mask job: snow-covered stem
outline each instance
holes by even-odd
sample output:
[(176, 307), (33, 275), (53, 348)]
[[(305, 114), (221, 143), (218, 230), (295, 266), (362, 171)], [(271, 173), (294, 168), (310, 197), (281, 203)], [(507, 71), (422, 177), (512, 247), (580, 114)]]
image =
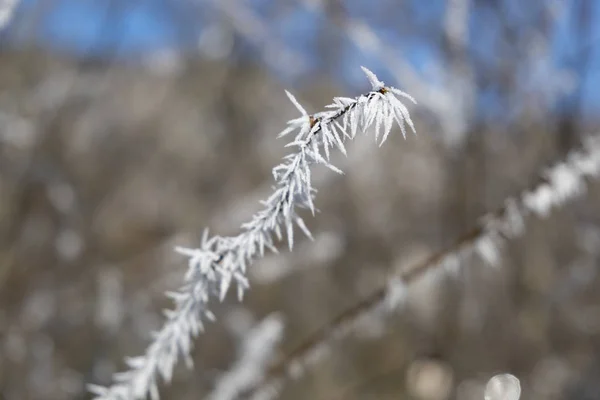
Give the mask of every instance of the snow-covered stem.
[(261, 379), (282, 336), (284, 325), (281, 317), (274, 313), (266, 318), (253, 328), (244, 336), (238, 359), (234, 364), (231, 369), (221, 376), (217, 383), (215, 388), (208, 398), (210, 400), (235, 400), (240, 394), (249, 389)]
[(407, 295), (407, 286), (427, 273), (437, 273), (444, 271), (455, 272), (468, 257), (474, 254), (479, 255), (488, 265), (498, 265), (501, 247), (504, 241), (520, 236), (526, 228), (526, 218), (532, 216), (546, 218), (554, 207), (559, 207), (584, 193), (587, 185), (586, 179), (600, 177), (600, 134), (584, 138), (582, 149), (571, 151), (565, 160), (548, 169), (542, 176), (539, 182), (516, 197), (506, 199), (503, 206), (495, 212), (485, 215), (476, 228), (459, 239), (456, 244), (403, 271), (399, 276), (393, 276), (385, 287), (381, 287), (372, 294), (341, 314), (307, 340), (270, 369), (263, 382), (255, 387), (250, 397), (254, 398), (269, 399), (274, 398), (286, 379), (298, 377), (302, 370), (315, 363), (326, 353), (332, 341), (351, 334), (361, 322), (373, 314), (389, 311), (403, 304)]
[(211, 236), (205, 229), (200, 248), (176, 248), (178, 252), (188, 257), (188, 268), (183, 284), (177, 291), (166, 293), (176, 303), (173, 309), (165, 310), (166, 321), (159, 331), (152, 333), (152, 341), (143, 355), (125, 360), (129, 370), (114, 375), (113, 383), (109, 388), (91, 384), (89, 390), (96, 395), (96, 400), (128, 400), (145, 399), (149, 394), (152, 399), (159, 399), (157, 380), (160, 375), (165, 382), (170, 382), (174, 367), (181, 353), (188, 367), (192, 366), (191, 351), (193, 338), (203, 330), (203, 321), (216, 319), (207, 306), (213, 297), (223, 300), (231, 284), (235, 282), (240, 302), (249, 285), (246, 275), (246, 268), (258, 257), (264, 256), (265, 248), (277, 252), (274, 241), (274, 236), (281, 241), (285, 229), (290, 251), (294, 244), (294, 223), (310, 238), (310, 232), (296, 210), (300, 208), (310, 209), (314, 216), (315, 209), (313, 200), (316, 192), (311, 183), (311, 165), (322, 164), (337, 172), (342, 172), (329, 162), (331, 148), (337, 148), (346, 155), (344, 143), (347, 139), (353, 139), (358, 132), (375, 125), (375, 138), (383, 144), (391, 131), (394, 120), (399, 124), (404, 137), (406, 133), (405, 124), (415, 131), (409, 112), (398, 97), (414, 101), (410, 96), (396, 88), (385, 86), (369, 69), (363, 68), (372, 86), (371, 91), (356, 98), (335, 98), (325, 111), (309, 115), (293, 96), (287, 91), (288, 97), (301, 113), (300, 117), (289, 121), (279, 138), (294, 133), (296, 138), (286, 146), (294, 148), (294, 152), (284, 157), (282, 163), (273, 169), (274, 184), (272, 195), (262, 202), (264, 208), (251, 217), (250, 221), (242, 224), (240, 234), (231, 237)]

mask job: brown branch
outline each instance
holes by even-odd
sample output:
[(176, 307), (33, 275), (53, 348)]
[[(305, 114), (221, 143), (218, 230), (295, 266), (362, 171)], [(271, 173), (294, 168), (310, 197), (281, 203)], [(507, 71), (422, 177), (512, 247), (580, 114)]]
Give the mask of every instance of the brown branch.
[[(546, 205), (559, 206), (582, 193), (588, 178), (598, 176), (600, 169), (600, 136), (589, 137), (582, 150), (574, 151), (562, 162), (550, 169), (518, 197), (507, 199), (502, 207), (492, 213), (485, 215), (474, 229), (462, 236), (454, 245), (431, 256), (425, 260), (400, 273), (398, 277), (407, 285), (415, 281), (428, 272), (444, 266), (446, 261), (457, 258), (464, 252), (478, 252), (485, 257), (484, 249), (478, 249), (478, 241), (489, 238), (496, 244), (501, 240), (509, 239), (522, 233), (524, 226), (522, 219), (531, 214), (543, 217), (547, 211)], [(351, 308), (346, 310), (320, 329), (307, 340), (269, 369), (260, 383), (247, 393), (249, 398), (263, 390), (280, 385), (288, 375), (294, 375), (293, 366), (307, 364), (313, 354), (333, 339), (341, 337), (352, 330), (354, 323), (384, 303), (388, 293), (388, 287), (381, 287)], [(566, 182), (577, 183), (573, 186), (567, 186)]]

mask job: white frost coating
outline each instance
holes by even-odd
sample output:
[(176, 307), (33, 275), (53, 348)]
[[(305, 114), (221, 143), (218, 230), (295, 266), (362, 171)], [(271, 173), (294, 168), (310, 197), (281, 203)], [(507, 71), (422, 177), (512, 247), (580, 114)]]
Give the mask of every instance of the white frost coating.
[(404, 305), (408, 296), (408, 289), (406, 284), (403, 279), (398, 277), (394, 277), (388, 282), (388, 286), (386, 294), (385, 302), (385, 306), (388, 311), (392, 311), (401, 307)]
[(559, 206), (570, 199), (579, 195), (585, 190), (585, 183), (583, 180), (584, 176), (596, 177), (600, 169), (600, 139), (596, 136), (586, 138), (584, 145), (584, 152), (572, 152), (568, 157), (566, 161), (557, 165), (549, 170), (546, 175), (549, 182), (542, 185), (532, 192), (526, 193), (523, 197), (523, 203), (526, 209), (542, 217), (547, 216), (552, 206)]
[(386, 141), (395, 120), (405, 136), (405, 124), (414, 132), (414, 126), (407, 109), (398, 97), (414, 101), (409, 95), (395, 88), (384, 86), (371, 71), (363, 68), (372, 86), (372, 91), (355, 98), (335, 98), (326, 110), (310, 116), (289, 92), (288, 97), (300, 112), (301, 116), (288, 122), (288, 127), (280, 133), (279, 138), (295, 132), (295, 138), (286, 146), (293, 148), (294, 152), (284, 157), (283, 162), (272, 170), (275, 183), (271, 196), (262, 202), (264, 208), (241, 226), (241, 233), (234, 237), (209, 236), (206, 229), (198, 249), (180, 248), (175, 249), (188, 258), (188, 269), (182, 285), (177, 291), (166, 293), (174, 302), (174, 308), (164, 312), (166, 320), (160, 331), (152, 333), (152, 341), (143, 355), (125, 360), (129, 370), (114, 375), (112, 385), (108, 387), (90, 385), (89, 390), (96, 395), (95, 400), (134, 400), (147, 398), (158, 399), (158, 375), (167, 383), (171, 380), (174, 367), (181, 354), (188, 366), (192, 366), (191, 352), (193, 338), (203, 330), (203, 320), (214, 320), (214, 316), (208, 309), (209, 301), (215, 297), (223, 300), (231, 285), (235, 283), (239, 300), (250, 286), (246, 277), (246, 269), (256, 258), (264, 256), (265, 249), (276, 252), (274, 236), (280, 241), (285, 230), (290, 250), (293, 246), (294, 223), (310, 238), (310, 232), (296, 212), (296, 208), (305, 208), (315, 212), (313, 199), (316, 192), (311, 183), (311, 165), (322, 164), (336, 172), (342, 172), (329, 162), (331, 148), (336, 148), (345, 153), (344, 141), (355, 137), (356, 133), (374, 126), (376, 141), (382, 133), (380, 144)]
[(486, 236), (482, 236), (475, 244), (475, 248), (481, 258), (491, 266), (497, 266), (500, 260), (500, 256), (497, 242), (495, 242), (492, 235), (488, 235)]
[(514, 198), (509, 198), (504, 201), (505, 209), (505, 217), (501, 231), (509, 237), (512, 238), (520, 235), (524, 233), (525, 228), (525, 224), (522, 213), (520, 212), (518, 203)]
[(443, 264), (444, 270), (450, 274), (450, 275), (454, 276), (458, 275), (461, 260), (458, 256), (453, 254), (445, 258)]
[(211, 400), (227, 400), (236, 399), (240, 394), (249, 389), (262, 378), (274, 351), (282, 336), (284, 326), (280, 317), (276, 315), (271, 315), (266, 318), (257, 326), (251, 330), (245, 338), (240, 353), (240, 357), (233, 367), (220, 378), (213, 392), (208, 398)]
[(485, 228), (475, 241), (475, 249), (484, 260), (491, 265), (496, 265), (499, 261), (502, 237), (513, 238), (523, 234), (525, 227), (524, 219), (529, 213), (544, 218), (548, 216), (553, 207), (559, 207), (584, 193), (586, 189), (585, 177), (598, 177), (600, 170), (600, 136), (591, 136), (584, 139), (583, 150), (571, 151), (565, 160), (548, 169), (543, 175), (548, 180), (532, 190), (522, 194), (521, 198), (510, 198), (505, 201), (503, 213), (499, 216), (492, 215), (484, 217)]

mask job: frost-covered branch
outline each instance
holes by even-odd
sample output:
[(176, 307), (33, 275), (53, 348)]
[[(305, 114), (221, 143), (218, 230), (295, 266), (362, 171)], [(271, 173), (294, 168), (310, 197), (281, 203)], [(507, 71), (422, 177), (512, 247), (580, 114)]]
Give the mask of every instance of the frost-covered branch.
[[(363, 52), (371, 57), (376, 57), (392, 76), (400, 78), (405, 89), (411, 93), (419, 93), (420, 110), (425, 110), (439, 122), (441, 131), (440, 138), (450, 144), (459, 143), (467, 130), (473, 107), (474, 83), (466, 60), (443, 59), (440, 63), (448, 67), (440, 70), (439, 77), (433, 79), (421, 70), (416, 68), (402, 55), (402, 51), (396, 46), (386, 43), (368, 23), (343, 11), (344, 7), (335, 7), (336, 11), (344, 13), (328, 18), (337, 28)], [(452, 0), (447, 3), (446, 27), (445, 32), (452, 43), (454, 58), (461, 56), (460, 52), (468, 43), (468, 36), (467, 32), (470, 0)], [(327, 12), (326, 2), (303, 0), (306, 7), (314, 11)]]
[(285, 231), (290, 250), (294, 242), (294, 223), (310, 238), (310, 232), (296, 210), (302, 208), (310, 209), (314, 216), (315, 209), (313, 200), (316, 192), (311, 183), (311, 165), (322, 164), (339, 173), (339, 169), (330, 163), (330, 152), (334, 147), (346, 154), (344, 143), (347, 139), (353, 139), (358, 131), (366, 131), (370, 126), (375, 126), (375, 137), (382, 144), (386, 141), (395, 120), (406, 137), (406, 124), (414, 133), (414, 126), (407, 109), (399, 98), (414, 100), (407, 94), (395, 88), (386, 86), (368, 69), (363, 68), (372, 86), (371, 91), (356, 98), (339, 97), (322, 112), (310, 116), (288, 91), (287, 96), (301, 113), (300, 117), (290, 121), (279, 137), (295, 134), (294, 139), (286, 146), (295, 149), (272, 171), (275, 182), (272, 195), (262, 202), (264, 208), (251, 217), (250, 221), (242, 224), (240, 234), (231, 237), (211, 236), (205, 229), (200, 248), (176, 248), (178, 252), (189, 258), (188, 267), (183, 284), (178, 290), (167, 294), (175, 303), (174, 308), (165, 311), (166, 321), (160, 330), (152, 333), (152, 341), (143, 355), (125, 360), (129, 370), (114, 375), (113, 383), (109, 388), (90, 384), (90, 389), (96, 396), (97, 400), (128, 400), (143, 399), (150, 395), (152, 399), (158, 399), (158, 376), (168, 383), (171, 379), (174, 367), (181, 355), (188, 366), (192, 366), (191, 352), (193, 339), (204, 329), (203, 321), (216, 319), (207, 306), (213, 297), (223, 300), (233, 282), (236, 286), (239, 300), (250, 286), (246, 276), (246, 268), (258, 257), (262, 257), (266, 249), (276, 252), (274, 238), (281, 240)]
[(321, 329), (271, 369), (262, 383), (256, 387), (252, 393), (252, 398), (272, 399), (288, 377), (295, 378), (307, 367), (318, 361), (328, 350), (332, 341), (345, 336), (356, 330), (360, 323), (374, 314), (394, 310), (405, 302), (407, 294), (407, 285), (428, 273), (453, 272), (471, 255), (475, 254), (481, 257), (488, 265), (498, 265), (501, 247), (504, 241), (520, 236), (526, 227), (526, 218), (532, 216), (547, 217), (554, 207), (559, 207), (584, 193), (587, 185), (586, 179), (600, 177), (600, 135), (585, 138), (582, 150), (572, 150), (564, 161), (547, 170), (539, 183), (516, 198), (507, 199), (502, 208), (483, 217), (478, 227), (458, 240), (455, 245), (406, 270), (398, 276), (392, 277), (386, 287), (381, 288), (352, 308), (347, 310)]

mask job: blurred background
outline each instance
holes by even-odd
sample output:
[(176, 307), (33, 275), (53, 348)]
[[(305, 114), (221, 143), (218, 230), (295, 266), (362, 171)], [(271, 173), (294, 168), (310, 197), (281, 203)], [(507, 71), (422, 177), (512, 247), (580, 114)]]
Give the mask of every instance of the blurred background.
[[(340, 177), (323, 168), (315, 168), (318, 218), (305, 218), (316, 240), (299, 239), (294, 252), (267, 256), (250, 268), (251, 290), (241, 305), (232, 296), (212, 309), (218, 318), (196, 342), (194, 371), (179, 367), (171, 385), (160, 388), (164, 399), (198, 399), (208, 395), (223, 372), (234, 362), (242, 338), (252, 326), (274, 311), (285, 318), (285, 334), (276, 355), (284, 356), (334, 317), (385, 284), (387, 275), (446, 247), (477, 224), (478, 218), (535, 182), (544, 166), (561, 159), (587, 133), (600, 133), (600, 4), (594, 0), (346, 0), (103, 0), (1, 0), (0, 15), (0, 399), (88, 399), (85, 383), (109, 384), (112, 373), (123, 369), (122, 357), (143, 353), (151, 331), (162, 325), (161, 309), (169, 305), (162, 293), (178, 286), (187, 265), (172, 247), (197, 244), (204, 226), (221, 235), (234, 235), (270, 193), (271, 170), (286, 153), (285, 142), (274, 139), (296, 112), (283, 91), (289, 88), (309, 112), (320, 111), (335, 96), (356, 96), (370, 88), (359, 66), (367, 66), (387, 83), (409, 92), (419, 103), (410, 107), (419, 135), (402, 140), (399, 130), (380, 150), (371, 136), (360, 136), (349, 146), (347, 159), (337, 153), (332, 161), (346, 173)], [(281, 399), (482, 399), (485, 382), (496, 373), (512, 373), (521, 380), (523, 399), (600, 400), (600, 185), (590, 181), (589, 194), (542, 220), (529, 218), (525, 235), (503, 247), (501, 268), (491, 269), (476, 259), (465, 259), (457, 275), (432, 274), (411, 286), (407, 307), (388, 319), (370, 321), (347, 338), (331, 344), (331, 352), (299, 379), (284, 386)]]

